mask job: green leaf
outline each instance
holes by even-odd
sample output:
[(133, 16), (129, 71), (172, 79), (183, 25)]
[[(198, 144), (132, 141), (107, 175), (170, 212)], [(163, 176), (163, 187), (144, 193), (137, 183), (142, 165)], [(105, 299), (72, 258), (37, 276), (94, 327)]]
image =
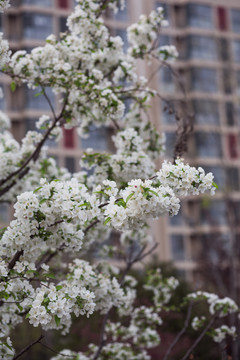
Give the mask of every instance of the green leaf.
[(18, 308), (21, 312), (23, 311), (23, 307), (18, 303), (16, 303), (16, 304)]
[(60, 322), (60, 318), (56, 315), (54, 317), (56, 325), (59, 326)]
[(40, 205), (48, 200), (47, 198), (44, 198), (40, 200), (39, 203)]
[(107, 223), (111, 221), (111, 217), (109, 217), (104, 221), (104, 225), (108, 224)]
[(57, 291), (61, 290), (63, 287), (64, 286), (58, 285), (57, 284), (56, 289)]
[(77, 206), (80, 207), (87, 206), (89, 204), (86, 202)]
[(48, 274), (43, 274), (44, 277), (49, 278), (55, 279), (55, 278), (54, 274), (50, 273), (46, 273)]
[(158, 193), (150, 189), (148, 191), (152, 193), (158, 197), (159, 197)]
[(26, 273), (28, 275), (32, 274), (36, 274), (37, 276), (38, 272), (35, 270), (27, 270)]
[(219, 188), (217, 184), (214, 182), (212, 182), (212, 186), (216, 188), (217, 190)]
[(9, 349), (12, 351), (13, 349), (7, 342), (3, 342), (3, 346), (4, 345)]
[(116, 202), (118, 206), (122, 206), (122, 207), (126, 208), (126, 204), (124, 200), (122, 199), (118, 199), (120, 200), (116, 200)]
[(102, 194), (106, 196), (109, 196), (103, 191), (97, 191), (93, 193), (98, 194)]
[(26, 319), (30, 318), (30, 313), (27, 313), (26, 317), (24, 318)]
[(41, 95), (43, 95), (44, 91), (43, 93), (43, 89), (41, 92), (35, 94), (34, 96), (37, 97)]
[(10, 85), (11, 91), (14, 92), (15, 92), (16, 88), (16, 84), (13, 80)]
[(126, 199), (126, 205), (130, 199), (131, 199), (134, 194), (134, 192), (132, 192)]
[(39, 187), (32, 192), (35, 193), (39, 191), (42, 187), (41, 185), (40, 187)]

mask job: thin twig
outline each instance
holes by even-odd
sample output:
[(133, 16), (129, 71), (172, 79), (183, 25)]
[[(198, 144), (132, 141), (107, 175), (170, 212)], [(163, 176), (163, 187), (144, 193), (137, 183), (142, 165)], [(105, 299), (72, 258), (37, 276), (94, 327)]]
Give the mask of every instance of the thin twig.
[(18, 354), (14, 356), (12, 360), (15, 360), (19, 358), (32, 347), (36, 344), (39, 343), (40, 343), (40, 342), (44, 337), (41, 333), (41, 336), (36, 340), (27, 346), (18, 353)]
[(217, 312), (212, 318), (210, 322), (208, 324), (203, 330), (199, 336), (193, 344), (189, 349), (185, 355), (183, 356), (181, 360), (187, 360), (190, 355), (192, 352), (200, 342), (212, 325), (216, 319), (219, 314), (219, 312)]
[[(19, 175), (19, 177), (21, 176), (21, 172), (24, 171), (24, 176), (29, 171), (29, 167), (28, 169), (25, 169), (30, 162), (31, 160), (35, 161), (38, 159), (40, 151), (42, 147), (47, 139), (49, 135), (56, 125), (56, 124), (59, 119), (57, 120), (55, 120), (51, 126), (46, 132), (44, 136), (40, 142), (39, 142), (34, 151), (23, 164), (20, 168), (10, 174), (4, 179), (0, 181), (0, 186), (4, 185), (4, 184), (10, 180), (15, 176)], [(0, 196), (4, 195), (9, 189), (9, 186), (11, 185), (10, 189), (16, 182), (14, 180), (11, 184), (2, 189), (1, 188), (0, 195)]]
[(46, 92), (44, 87), (41, 85), (40, 85), (44, 96), (48, 103), (53, 115), (54, 119), (57, 120), (57, 117), (53, 106)]
[[(65, 101), (61, 111), (57, 118), (56, 115), (52, 105), (46, 93), (44, 91), (44, 94), (47, 100), (48, 101), (53, 114), (54, 119), (53, 123), (48, 129), (44, 135), (42, 139), (37, 145), (34, 151), (33, 152), (22, 165), (22, 166), (15, 171), (10, 174), (5, 178), (0, 181), (0, 186), (2, 186), (3, 185), (14, 177), (18, 175), (19, 180), (20, 179), (26, 175), (29, 172), (30, 168), (26, 166), (30, 163), (32, 159), (34, 162), (38, 159), (41, 149), (46, 141), (48, 137), (51, 132), (62, 118), (65, 111), (67, 101), (65, 98)], [(10, 190), (16, 183), (16, 180), (14, 180), (9, 184), (0, 190), (0, 197)]]
[(73, 359), (76, 359), (76, 355), (72, 356), (70, 355), (66, 355), (60, 352), (58, 352), (53, 349), (49, 346), (41, 342), (40, 344), (44, 347), (51, 351), (52, 352), (61, 356), (66, 357)]
[(101, 221), (97, 220), (99, 219), (96, 220), (87, 226), (87, 227), (84, 231), (85, 236), (89, 230)]
[(192, 310), (193, 305), (193, 301), (192, 300), (189, 304), (189, 305), (186, 318), (185, 321), (184, 326), (181, 330), (177, 335), (169, 347), (163, 359), (163, 360), (167, 360), (172, 350), (178, 342), (183, 335), (185, 333), (190, 321)]
[(23, 250), (19, 251), (16, 252), (16, 253), (10, 262), (9, 261), (8, 268), (9, 270), (13, 269), (14, 266), (19, 259), (23, 254)]
[[(122, 285), (127, 274), (131, 269), (134, 264), (150, 254), (152, 252), (155, 250), (158, 244), (154, 244), (154, 245), (150, 250), (143, 254), (144, 250), (145, 250), (146, 246), (144, 245), (135, 257), (131, 260), (127, 262), (125, 270), (123, 271), (121, 279), (119, 283)], [(99, 346), (98, 344), (98, 349), (93, 358), (93, 360), (97, 360), (101, 352), (104, 345), (104, 339), (105, 329), (111, 310), (111, 308), (105, 315), (103, 319), (100, 335)]]

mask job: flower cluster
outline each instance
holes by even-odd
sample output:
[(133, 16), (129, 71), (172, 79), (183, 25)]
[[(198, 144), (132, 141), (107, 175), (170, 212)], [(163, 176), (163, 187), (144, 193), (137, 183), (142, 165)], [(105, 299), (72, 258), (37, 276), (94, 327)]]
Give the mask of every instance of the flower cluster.
[(2, 12), (8, 8), (9, 6), (10, 8), (9, 0), (0, 0), (0, 12)]
[[(0, 33), (0, 66), (1, 68), (10, 61), (11, 50), (10, 52), (9, 47), (8, 41), (3, 39), (3, 33)], [(1, 3), (0, 5), (0, 13), (1, 11)]]
[(143, 147), (143, 140), (133, 128), (127, 128), (126, 130), (118, 132), (118, 133), (113, 139), (115, 145), (117, 150), (116, 154), (112, 155), (110, 163), (114, 174), (118, 175), (118, 180), (122, 181), (127, 182), (134, 178), (140, 178), (145, 179), (151, 176), (154, 172), (155, 166), (150, 157), (144, 152)]
[(9, 118), (4, 112), (0, 111), (0, 132), (4, 132), (3, 131), (10, 128), (10, 120)]
[(221, 327), (217, 328), (212, 331), (211, 336), (213, 338), (214, 342), (220, 343), (225, 339), (227, 335), (233, 337), (231, 338), (235, 339), (237, 335), (236, 331), (236, 327), (234, 326), (230, 327), (226, 325), (222, 325)]
[(153, 125), (149, 121), (147, 122), (144, 121), (141, 115), (141, 109), (138, 104), (134, 104), (130, 106), (129, 112), (126, 115), (123, 120), (124, 126), (128, 128), (134, 128), (134, 129), (142, 140), (141, 147), (144, 152), (149, 155), (152, 160), (156, 159), (163, 155), (165, 150), (165, 142), (166, 138), (164, 133), (160, 134)]
[(65, 182), (55, 181), (48, 183), (43, 179), (40, 183), (40, 187), (33, 192), (25, 192), (18, 197), (18, 202), (14, 205), (16, 220), (13, 220), (3, 235), (0, 245), (2, 255), (9, 257), (13, 256), (16, 251), (24, 250), (23, 258), (32, 261), (36, 260), (42, 252), (52, 248), (58, 248), (62, 246), (77, 250), (81, 249), (86, 224), (100, 214), (99, 201), (94, 194), (89, 194), (86, 187), (78, 182), (74, 179)]
[(179, 282), (176, 278), (172, 277), (165, 279), (162, 277), (161, 270), (159, 269), (154, 270), (156, 271), (150, 271), (148, 275), (146, 280), (146, 284), (144, 285), (144, 289), (152, 291), (154, 296), (153, 297), (154, 304), (156, 308), (160, 309), (169, 302), (175, 289), (179, 286)]
[(171, 45), (164, 45), (159, 48), (158, 51), (159, 56), (162, 61), (173, 60), (177, 58), (179, 54), (175, 46)]
[(21, 314), (28, 310), (32, 303), (32, 299), (34, 298), (35, 294), (34, 288), (27, 279), (28, 273), (31, 277), (33, 274), (29, 267), (25, 273), (27, 278), (19, 276), (18, 273), (10, 279), (7, 278), (6, 281), (0, 281), (0, 292), (1, 310), (0, 315), (1, 329), (1, 333), (3, 337), (9, 336), (11, 329), (23, 321), (23, 318)]
[(163, 9), (164, 8), (160, 7), (150, 13), (149, 16), (141, 15), (138, 23), (131, 25), (127, 30), (128, 40), (131, 46), (129, 50), (130, 54), (136, 57), (143, 57), (146, 53), (150, 51), (153, 43), (157, 38), (160, 27), (168, 25), (168, 24), (164, 18)]
[(143, 181), (139, 179), (130, 181), (125, 189), (121, 190), (119, 194), (120, 199), (113, 196), (111, 196), (108, 203), (105, 208), (104, 213), (106, 219), (104, 223), (108, 224), (117, 229), (125, 229), (137, 227), (140, 223), (146, 219), (146, 217), (152, 218), (156, 218), (164, 214), (176, 215), (178, 212), (180, 207), (179, 203), (180, 201), (175, 195), (171, 188), (162, 186), (154, 187), (152, 180), (147, 180)]
[(222, 299), (218, 297), (219, 296), (215, 294), (202, 291), (197, 291), (197, 292), (189, 294), (188, 297), (189, 300), (197, 301), (198, 300), (206, 300), (209, 305), (209, 313), (212, 315), (218, 314), (219, 317), (224, 317), (230, 314), (235, 313), (239, 311), (239, 309), (237, 305), (233, 300), (228, 297), (222, 298)]
[(0, 337), (0, 360), (8, 360), (12, 359), (15, 353), (14, 348), (13, 350), (11, 339), (8, 337), (3, 343), (1, 340), (1, 335)]
[(137, 131), (130, 127), (125, 130), (120, 131), (112, 138), (116, 148), (116, 154), (99, 154), (90, 149), (87, 150), (81, 160), (81, 164), (84, 168), (93, 170), (93, 174), (87, 178), (87, 183), (90, 188), (97, 183), (101, 183), (104, 179), (109, 178), (121, 186), (122, 183), (126, 183), (132, 179), (137, 178), (146, 179), (152, 176), (155, 170), (155, 165), (151, 158), (145, 150), (146, 143), (138, 133)]
[[(164, 61), (177, 57), (177, 50), (172, 46), (159, 46), (158, 38), (160, 27), (166, 25), (162, 8), (152, 11), (149, 16), (141, 16), (138, 22), (128, 28), (129, 49), (125, 52), (122, 38), (111, 35), (101, 16), (107, 8), (114, 12), (125, 7), (125, 1), (76, 0), (77, 6), (67, 20), (68, 31), (57, 37), (51, 34), (46, 40), (45, 45), (32, 49), (30, 53), (18, 50), (11, 57), (7, 42), (0, 33), (0, 66), (13, 77), (12, 90), (24, 82), (29, 89), (41, 88), (39, 96), (44, 96), (48, 101), (53, 115), (42, 115), (36, 123), (36, 131), (29, 131), (19, 144), (9, 132), (10, 120), (0, 111), (0, 200), (14, 203), (15, 218), (0, 234), (0, 359), (10, 359), (14, 357), (10, 335), (12, 329), (26, 318), (34, 326), (41, 326), (44, 330), (55, 329), (65, 334), (70, 330), (73, 315), (88, 317), (96, 311), (103, 315), (106, 327), (101, 348), (91, 343), (86, 353), (64, 350), (53, 360), (61, 360), (67, 356), (82, 360), (93, 360), (99, 352), (98, 360), (151, 360), (147, 351), (160, 343), (158, 328), (162, 323), (160, 311), (172, 309), (168, 304), (179, 282), (173, 277), (164, 279), (159, 269), (148, 274), (143, 290), (153, 294), (153, 305), (149, 307), (136, 305), (137, 293), (137, 280), (128, 274), (134, 264), (150, 254), (155, 247), (147, 221), (166, 214), (176, 215), (180, 207), (180, 196), (197, 195), (209, 191), (213, 194), (216, 187), (212, 173), (205, 174), (204, 169), (192, 167), (177, 158), (174, 164), (165, 161), (157, 173), (154, 162), (164, 151), (165, 136), (157, 131), (148, 119), (148, 103), (157, 93), (147, 87), (147, 79), (137, 74), (136, 59), (143, 58)], [(67, 129), (77, 128), (79, 136), (87, 136), (91, 127), (110, 126), (117, 129), (112, 139), (116, 149), (115, 154), (99, 153), (89, 150), (83, 155), (80, 164), (84, 169), (72, 176), (66, 169), (58, 167), (55, 160), (47, 156), (47, 149), (43, 146), (48, 139), (60, 140), (63, 126)], [(187, 301), (206, 299), (213, 319), (239, 312), (236, 303), (228, 298), (221, 299), (216, 295), (198, 291), (188, 296)], [(220, 342), (227, 334), (234, 337), (235, 329), (224, 326), (212, 330), (213, 341)], [(108, 262), (110, 256), (115, 256), (124, 261), (126, 268), (122, 271)], [(46, 93), (49, 87), (60, 101), (56, 111)], [(196, 329), (203, 325), (204, 317), (194, 317), (192, 327)], [(112, 307), (116, 307), (116, 323), (110, 319)], [(0, 11), (9, 6), (9, 2), (0, 0)], [(119, 238), (115, 230), (121, 232)], [(98, 259), (91, 256), (97, 253)], [(128, 109), (128, 99), (131, 103)]]
[(124, 303), (126, 296), (115, 278), (111, 278), (99, 273), (89, 264), (83, 260), (75, 259), (73, 264), (69, 264), (69, 274), (66, 280), (60, 282), (56, 285), (52, 283), (48, 284), (48, 288), (44, 285), (38, 288), (30, 310), (28, 314), (29, 322), (35, 326), (41, 324), (44, 329), (63, 329), (63, 333), (68, 332), (71, 324), (71, 313), (75, 313), (75, 316), (86, 315), (87, 317), (92, 314), (94, 310), (105, 313), (113, 306), (118, 306)]
[(204, 316), (200, 316), (202, 317), (195, 316), (192, 320), (191, 325), (194, 330), (199, 330), (204, 325), (206, 321), (206, 317)]
[(157, 171), (157, 178), (163, 186), (167, 186), (171, 187), (176, 195), (181, 196), (194, 195), (198, 195), (207, 191), (210, 191), (212, 195), (215, 193), (216, 185), (213, 181), (213, 175), (211, 172), (206, 175), (204, 169), (200, 167), (197, 169), (188, 165), (189, 164), (184, 164), (182, 159), (177, 159), (174, 164), (166, 161), (162, 164), (162, 167), (158, 173)]

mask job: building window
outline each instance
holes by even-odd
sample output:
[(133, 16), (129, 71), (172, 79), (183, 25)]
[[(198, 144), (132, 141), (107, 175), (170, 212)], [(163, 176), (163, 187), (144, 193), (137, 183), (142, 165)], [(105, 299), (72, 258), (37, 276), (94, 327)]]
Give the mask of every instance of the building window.
[(75, 146), (74, 133), (74, 129), (65, 129), (64, 127), (63, 132), (63, 136), (64, 134), (63, 139), (64, 147), (67, 148), (74, 148)]
[(228, 126), (233, 126), (234, 124), (234, 107), (232, 103), (227, 102), (225, 105), (226, 122)]
[(181, 207), (177, 215), (170, 217), (169, 216), (169, 221), (171, 226), (183, 226), (184, 224), (184, 220), (182, 212), (182, 207)]
[(99, 151), (107, 151), (105, 150), (112, 151), (113, 149), (113, 145), (111, 137), (114, 133), (112, 128), (102, 127), (100, 128), (92, 127), (89, 133), (89, 137), (85, 139), (81, 139), (81, 143), (80, 146), (84, 149), (88, 148), (92, 148)]
[(193, 27), (202, 28), (206, 28), (210, 29), (213, 28), (212, 13), (212, 9), (210, 6), (197, 4), (188, 4), (187, 7), (187, 21), (189, 26)]
[(231, 94), (232, 92), (232, 82), (231, 77), (232, 79), (232, 73), (230, 69), (223, 69), (223, 77), (222, 75), (223, 83), (223, 89), (226, 95), (227, 94)]
[(225, 225), (227, 224), (226, 203), (225, 201), (211, 201), (210, 205), (208, 206), (202, 206), (201, 209), (201, 225), (217, 226), (221, 225)]
[(184, 239), (182, 235), (171, 235), (170, 239), (171, 243), (171, 249), (172, 259), (175, 260), (185, 260), (185, 252), (184, 243)]
[(20, 15), (18, 14), (9, 14), (8, 17), (8, 29), (9, 33), (8, 36), (9, 40), (18, 41), (20, 40), (21, 36), (21, 28)]
[(62, 15), (59, 19), (59, 31), (62, 32), (62, 33), (67, 31), (68, 29), (67, 25), (66, 24), (67, 19), (66, 17), (62, 17)]
[(217, 75), (216, 70), (207, 68), (192, 68), (191, 71), (191, 89), (193, 90), (207, 92), (215, 92), (218, 90), (217, 87)]
[(22, 0), (22, 4), (24, 4), (25, 6), (25, 4), (29, 5), (45, 7), (52, 7), (53, 5), (53, 1), (51, 0)]
[(240, 187), (239, 173), (237, 168), (231, 167), (232, 168), (228, 168), (224, 171), (226, 171), (226, 190), (237, 191), (239, 191)]
[(217, 60), (218, 56), (217, 55), (217, 46), (216, 41), (214, 38), (205, 36), (194, 35), (190, 35), (189, 37), (188, 35), (188, 58), (193, 59), (215, 60)]
[(207, 173), (212, 172), (214, 176), (214, 181), (218, 186), (220, 191), (223, 191), (225, 187), (226, 181), (226, 173), (223, 167), (217, 166), (208, 166), (204, 165), (202, 166), (204, 169), (206, 174)]
[[(240, 71), (238, 71), (235, 73), (236, 79), (236, 94), (239, 95), (240, 95)], [(240, 111), (239, 114), (240, 116)]]
[(228, 39), (222, 38), (220, 38), (219, 41), (219, 58), (223, 61), (229, 61), (229, 43)]
[(225, 31), (228, 29), (227, 11), (227, 9), (223, 7), (218, 7), (217, 10), (218, 22), (218, 26), (220, 30)]
[(114, 19), (118, 21), (124, 22), (128, 22), (129, 18), (130, 9), (129, 4), (129, 0), (128, 0), (125, 2), (125, 6), (123, 10), (120, 9), (120, 0), (117, 0), (118, 6), (119, 9), (117, 13), (110, 12), (109, 17)]
[(204, 165), (203, 167), (205, 171), (205, 173), (212, 172), (214, 176), (214, 180), (218, 186), (219, 187), (219, 191), (227, 191), (231, 190), (238, 191), (240, 187), (240, 185), (238, 169), (234, 167), (228, 167), (226, 168), (218, 166), (206, 166)]
[(68, 9), (69, 5), (69, 0), (58, 0), (58, 4), (59, 8)]
[(235, 134), (228, 134), (227, 137), (228, 148), (229, 156), (232, 159), (238, 158), (238, 142), (237, 135)]
[(166, 149), (165, 153), (167, 157), (168, 157), (172, 158), (174, 154), (174, 151), (176, 143), (176, 133), (174, 132), (167, 132), (165, 133), (166, 137), (166, 144), (165, 142)]
[(233, 32), (240, 33), (240, 10), (236, 9), (232, 9), (231, 12), (231, 23)]
[(173, 44), (174, 40), (168, 35), (163, 35), (163, 34), (157, 39), (158, 41), (158, 46), (161, 46)]
[(75, 171), (75, 158), (73, 157), (66, 157), (65, 160), (65, 166), (68, 170), (69, 172), (73, 174)]
[(167, 125), (176, 125), (176, 117), (174, 111), (174, 106), (169, 104), (165, 104), (163, 101), (161, 105), (162, 113), (161, 119), (162, 119), (164, 124)]
[(195, 134), (196, 154), (197, 156), (207, 158), (209, 157), (218, 158), (222, 156), (222, 151), (221, 140), (220, 135), (215, 133), (198, 132)]
[[(2, 97), (0, 97), (0, 110), (5, 110), (6, 106), (6, 97), (4, 96)], [(2, 84), (0, 84), (0, 92), (1, 90), (4, 94), (5, 92), (4, 85)]]
[(172, 71), (168, 67), (165, 67), (161, 68), (159, 73), (160, 79), (160, 90), (167, 93), (173, 93), (175, 89), (175, 85), (174, 84)]
[[(45, 95), (41, 94), (41, 89), (39, 88), (34, 89), (30, 89), (26, 87), (25, 90), (25, 105), (27, 109), (42, 110), (50, 110), (50, 108), (48, 102), (44, 96)], [(55, 97), (51, 89), (52, 88), (45, 88), (45, 91), (47, 95), (53, 106), (54, 106)]]
[(9, 205), (5, 204), (0, 204), (0, 223), (8, 223), (10, 220), (10, 209)]
[(193, 108), (196, 124), (201, 125), (219, 125), (219, 115), (218, 104), (216, 101), (206, 100), (194, 100), (193, 103)]
[(233, 43), (233, 50), (234, 60), (235, 62), (240, 63), (240, 41), (238, 40), (234, 40)]
[(53, 16), (48, 15), (29, 13), (24, 13), (23, 16), (23, 36), (27, 38), (34, 39), (40, 39), (45, 40), (47, 36), (48, 36), (53, 32), (52, 17)]

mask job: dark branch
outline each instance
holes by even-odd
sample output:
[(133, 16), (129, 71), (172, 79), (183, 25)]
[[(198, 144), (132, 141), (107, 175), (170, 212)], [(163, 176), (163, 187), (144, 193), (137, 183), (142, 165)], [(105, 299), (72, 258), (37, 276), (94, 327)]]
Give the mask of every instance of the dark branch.
[(17, 355), (14, 356), (12, 360), (15, 360), (19, 358), (31, 348), (36, 344), (41, 342), (41, 341), (44, 337), (42, 334), (38, 339), (33, 342), (20, 351)]
[(20, 258), (23, 254), (23, 250), (19, 251), (18, 250), (12, 259), (9, 263), (8, 266), (9, 270), (13, 269), (13, 268), (16, 263)]
[(169, 347), (163, 359), (163, 360), (167, 360), (172, 350), (178, 342), (183, 335), (185, 333), (190, 321), (192, 310), (193, 302), (192, 300), (189, 304), (189, 305), (186, 318), (184, 325), (184, 326), (181, 330), (177, 335)]
[[(126, 276), (136, 262), (140, 261), (154, 251), (158, 245), (159, 244), (154, 244), (154, 245), (150, 250), (145, 253), (144, 252), (147, 246), (143, 246), (142, 248), (135, 257), (127, 262), (125, 270), (123, 271), (121, 279), (119, 283), (122, 285)], [(105, 342), (104, 341), (105, 328), (110, 315), (111, 309), (105, 314), (103, 320), (100, 334), (100, 338), (97, 352), (96, 353), (93, 358), (93, 360), (97, 360), (99, 356), (100, 355)]]
[(192, 346), (191, 346), (187, 352), (181, 360), (187, 360), (190, 355), (192, 352), (200, 342), (210, 328), (211, 327), (218, 316), (219, 314), (219, 312), (217, 312), (212, 318), (210, 322), (208, 324), (203, 330)]

